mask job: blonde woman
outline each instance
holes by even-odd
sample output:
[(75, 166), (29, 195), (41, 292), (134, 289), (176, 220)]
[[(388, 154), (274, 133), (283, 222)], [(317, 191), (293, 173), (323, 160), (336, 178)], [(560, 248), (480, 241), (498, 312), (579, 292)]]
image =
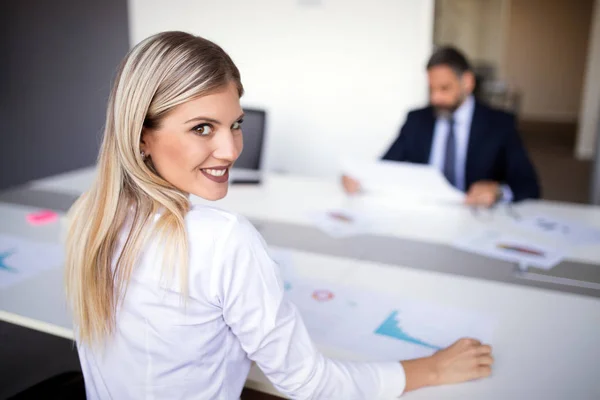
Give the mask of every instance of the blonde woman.
[(428, 358), (398, 362), (350, 363), (328, 359), (316, 350), (296, 309), (283, 298), (282, 284), (262, 238), (245, 218), (206, 206), (190, 206), (188, 195), (193, 194), (209, 200), (219, 200), (227, 194), (229, 170), (242, 150), (242, 111), (239, 100), (243, 90), (238, 70), (226, 53), (212, 42), (181, 32), (165, 32), (148, 38), (133, 48), (123, 61), (109, 99), (105, 131), (98, 162), (96, 181), (71, 209), (67, 247), (66, 286), (74, 316), (77, 342), (89, 399), (238, 399), (253, 359), (280, 392), (294, 398), (333, 399), (363, 399), (390, 398), (420, 387), (465, 381), (489, 375), (492, 362), (490, 347), (466, 338)]

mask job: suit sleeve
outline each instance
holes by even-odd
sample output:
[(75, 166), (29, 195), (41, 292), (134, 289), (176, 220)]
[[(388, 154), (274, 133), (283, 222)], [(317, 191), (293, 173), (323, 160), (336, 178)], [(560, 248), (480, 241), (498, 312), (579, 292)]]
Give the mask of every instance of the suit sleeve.
[(409, 113), (407, 117), (406, 121), (402, 127), (399, 134), (394, 142), (385, 154), (383, 155), (382, 160), (396, 161), (400, 162), (407, 161), (409, 134), (410, 129), (411, 113)]
[(506, 121), (506, 125), (507, 134), (505, 150), (506, 182), (510, 188), (514, 196), (513, 200), (516, 202), (528, 199), (536, 199), (540, 197), (540, 189), (537, 174), (518, 133), (515, 119), (513, 115), (508, 115)]

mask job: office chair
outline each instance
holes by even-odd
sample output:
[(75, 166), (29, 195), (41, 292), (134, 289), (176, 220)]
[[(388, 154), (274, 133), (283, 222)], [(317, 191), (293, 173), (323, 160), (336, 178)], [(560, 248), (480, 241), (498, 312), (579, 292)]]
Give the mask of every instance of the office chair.
[(86, 395), (83, 374), (79, 371), (70, 371), (54, 376), (31, 387), (7, 400), (30, 400), (45, 399), (68, 400), (86, 400)]

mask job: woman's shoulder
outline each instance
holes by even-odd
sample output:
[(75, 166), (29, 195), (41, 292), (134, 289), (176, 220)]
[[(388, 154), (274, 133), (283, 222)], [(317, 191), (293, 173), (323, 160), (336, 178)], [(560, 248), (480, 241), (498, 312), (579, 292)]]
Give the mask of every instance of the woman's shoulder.
[(248, 220), (244, 217), (238, 214), (214, 207), (199, 205), (193, 205), (186, 216), (186, 226), (191, 236), (201, 235), (203, 236), (207, 234), (211, 236), (215, 239), (223, 238), (224, 239), (232, 235), (253, 235), (254, 229)]
[(193, 224), (201, 222), (204, 223), (208, 222), (221, 223), (229, 223), (234, 222), (242, 217), (237, 214), (216, 207), (201, 205), (192, 205), (192, 206), (186, 215), (186, 222)]

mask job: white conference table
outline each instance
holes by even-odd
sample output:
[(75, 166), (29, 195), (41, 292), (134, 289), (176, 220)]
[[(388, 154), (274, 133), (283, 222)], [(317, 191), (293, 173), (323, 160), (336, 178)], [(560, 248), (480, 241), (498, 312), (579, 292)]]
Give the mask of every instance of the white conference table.
[[(488, 261), (481, 267), (481, 260), (465, 253), (459, 254), (452, 246), (457, 239), (483, 229), (518, 234), (519, 238), (529, 239), (552, 248), (564, 247), (562, 243), (519, 228), (514, 219), (521, 217), (543, 215), (578, 222), (600, 228), (600, 207), (543, 201), (527, 201), (511, 207), (502, 204), (492, 211), (477, 211), (461, 205), (443, 206), (432, 204), (389, 204), (368, 196), (349, 197), (342, 192), (338, 181), (286, 175), (268, 174), (260, 185), (233, 185), (225, 199), (210, 204), (240, 213), (256, 222), (276, 222), (293, 228), (302, 227), (313, 229), (312, 212), (338, 208), (353, 210), (369, 219), (369, 234), (353, 240), (322, 240), (322, 243), (309, 237), (315, 233), (305, 232), (303, 250), (390, 263), (502, 281), (508, 283), (527, 284), (539, 287), (569, 290), (573, 293), (600, 296), (600, 248), (596, 245), (580, 245), (567, 248), (565, 261), (550, 272), (533, 269), (517, 277), (501, 263)], [(50, 191), (77, 197), (89, 187), (94, 177), (94, 168), (88, 168), (33, 182), (27, 187), (31, 190)], [(292, 235), (282, 229), (272, 234), (272, 240), (276, 242), (279, 237)], [(206, 204), (204, 200), (192, 196), (192, 202)], [(299, 229), (294, 229), (293, 236), (299, 236)], [(275, 243), (282, 246), (290, 243)]]
[[(514, 226), (514, 215), (522, 216), (543, 214), (579, 222), (600, 228), (600, 207), (544, 201), (525, 202), (509, 209), (501, 206), (493, 212), (482, 211), (474, 213), (472, 209), (462, 206), (417, 205), (412, 204), (393, 206), (370, 198), (358, 197), (352, 198), (345, 195), (337, 182), (306, 177), (272, 174), (268, 174), (260, 185), (233, 185), (225, 199), (211, 204), (192, 195), (192, 202), (213, 205), (239, 213), (249, 218), (283, 222), (300, 225), (313, 226), (310, 212), (336, 208), (345, 208), (366, 213), (373, 222), (372, 233), (421, 241), (431, 243), (450, 245), (459, 237), (483, 226), (510, 231)], [(83, 193), (91, 184), (95, 175), (94, 167), (79, 170), (32, 182), (28, 187), (76, 195)], [(569, 260), (600, 265), (600, 251), (596, 245), (574, 247), (567, 256)], [(536, 234), (519, 233), (525, 237), (529, 236), (540, 241)]]
[[(496, 364), (492, 378), (467, 384), (427, 389), (408, 394), (406, 398), (415, 399), (446, 398), (525, 399), (595, 399), (600, 398), (600, 381), (597, 374), (600, 364), (600, 298), (435, 272), (359, 259), (292, 250), (294, 266), (301, 276), (367, 290), (486, 313), (497, 320), (493, 342)], [(347, 200), (335, 183), (294, 177), (270, 176), (262, 186), (232, 187), (228, 198), (220, 202), (219, 206), (264, 221), (275, 221), (310, 226), (309, 211), (349, 205)], [(0, 291), (0, 319), (59, 336), (72, 339), (71, 321), (65, 304), (61, 268), (57, 268)], [(378, 234), (446, 245), (459, 235), (480, 224), (510, 227), (511, 218), (502, 212), (480, 221), (468, 211), (457, 207), (447, 210), (430, 206), (394, 211), (394, 222), (377, 224)], [(12, 234), (42, 241), (59, 242), (63, 217), (58, 223), (34, 228), (25, 222), (25, 215), (39, 208), (14, 204), (0, 203), (0, 233)], [(555, 215), (583, 221), (600, 226), (600, 212), (595, 208), (543, 203), (521, 205), (517, 212), (551, 212)], [(88, 170), (35, 182), (30, 188), (78, 195), (89, 186), (93, 171)], [(575, 261), (600, 265), (598, 250), (581, 247), (568, 256)], [(247, 387), (274, 394), (273, 388), (254, 366), (247, 381)], [(355, 359), (360, 357), (337, 349), (321, 348), (327, 355)]]

